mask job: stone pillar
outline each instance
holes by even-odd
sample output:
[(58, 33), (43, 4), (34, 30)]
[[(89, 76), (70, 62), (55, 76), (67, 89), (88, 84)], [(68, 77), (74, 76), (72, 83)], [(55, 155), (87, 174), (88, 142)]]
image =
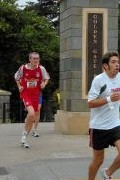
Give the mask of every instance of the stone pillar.
[(95, 75), (101, 73), (101, 60), (102, 54), (108, 51), (117, 51), (118, 47), (118, 4), (119, 0), (108, 0), (104, 1), (100, 0), (61, 0), (60, 3), (60, 86), (61, 102), (60, 109), (57, 113), (55, 117), (55, 129), (65, 134), (87, 134), (88, 132), (89, 114), (89, 110), (87, 106), (87, 94), (89, 90), (91, 82)]
[[(10, 115), (9, 117), (10, 113), (10, 98), (11, 92), (2, 90), (0, 90), (0, 123), (2, 123), (10, 122)], [(5, 114), (5, 118), (4, 116)], [(5, 122), (4, 121), (5, 119)]]

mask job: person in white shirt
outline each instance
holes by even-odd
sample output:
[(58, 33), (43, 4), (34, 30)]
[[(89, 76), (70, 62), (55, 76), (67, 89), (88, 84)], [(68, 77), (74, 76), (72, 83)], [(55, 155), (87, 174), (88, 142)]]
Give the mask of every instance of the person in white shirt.
[(102, 60), (102, 64), (104, 71), (100, 74), (95, 77), (92, 82), (91, 87), (88, 94), (88, 105), (91, 111), (90, 121), (89, 126), (90, 143), (90, 147), (92, 147), (93, 151), (93, 157), (91, 162), (89, 166), (88, 179), (89, 180), (95, 180), (98, 171), (104, 160), (104, 150), (110, 146), (115, 146), (118, 152), (118, 154), (111, 165), (107, 168), (103, 168), (101, 171), (101, 175), (104, 180), (108, 180), (112, 179), (112, 174), (117, 170), (120, 168), (120, 121), (119, 117), (120, 95), (120, 85), (119, 60), (119, 56), (117, 52), (108, 52), (103, 55)]

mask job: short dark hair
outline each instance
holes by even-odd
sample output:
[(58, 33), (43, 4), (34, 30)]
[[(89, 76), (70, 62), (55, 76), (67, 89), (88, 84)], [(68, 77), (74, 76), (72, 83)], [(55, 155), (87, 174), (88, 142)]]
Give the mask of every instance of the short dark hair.
[(29, 55), (29, 59), (31, 59), (32, 55), (36, 54), (39, 55), (40, 58), (40, 54), (37, 52), (31, 52)]
[(104, 54), (102, 58), (102, 64), (108, 64), (110, 60), (111, 57), (115, 56), (119, 58), (119, 54), (116, 52), (108, 52)]

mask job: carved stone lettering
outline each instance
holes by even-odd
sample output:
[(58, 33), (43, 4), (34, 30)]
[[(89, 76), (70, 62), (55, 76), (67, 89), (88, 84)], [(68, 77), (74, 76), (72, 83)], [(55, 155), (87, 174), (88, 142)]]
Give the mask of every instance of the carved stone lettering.
[(88, 22), (87, 39), (87, 46), (86, 50), (87, 58), (87, 77), (88, 80), (87, 85), (87, 90), (88, 92), (90, 87), (93, 79), (97, 74), (101, 73), (102, 69), (101, 64), (102, 66), (101, 59), (103, 51), (103, 14), (101, 13), (88, 13)]

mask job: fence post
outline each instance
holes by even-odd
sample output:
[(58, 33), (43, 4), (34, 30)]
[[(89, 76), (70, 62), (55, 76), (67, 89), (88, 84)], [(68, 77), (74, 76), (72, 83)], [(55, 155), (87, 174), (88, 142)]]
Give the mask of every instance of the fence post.
[(3, 103), (3, 123), (5, 123), (6, 117), (6, 103)]

